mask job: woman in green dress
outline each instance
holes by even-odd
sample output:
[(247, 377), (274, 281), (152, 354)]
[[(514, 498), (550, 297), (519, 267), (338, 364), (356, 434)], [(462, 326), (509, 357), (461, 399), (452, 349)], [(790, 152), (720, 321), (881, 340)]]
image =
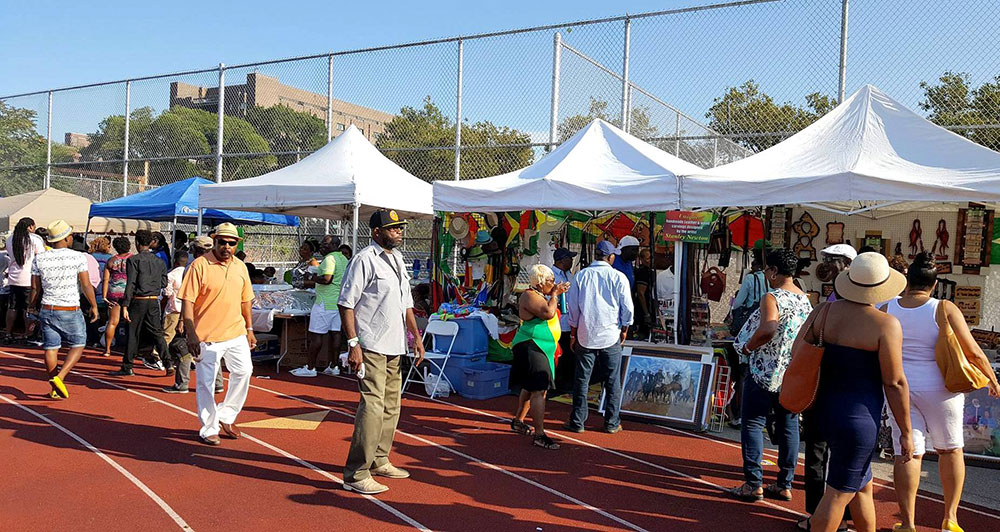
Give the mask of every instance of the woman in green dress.
[[(554, 376), (560, 333), (558, 297), (569, 290), (569, 283), (555, 284), (553, 271), (547, 266), (539, 264), (532, 268), (529, 288), (519, 297), (519, 317), (522, 323), (513, 341), (513, 360), (511, 376), (512, 383), (521, 387), (521, 391), (511, 424), (512, 431), (534, 436), (533, 444), (548, 449), (558, 449), (559, 445), (546, 435), (544, 429), (545, 398), (547, 390), (554, 385)], [(530, 411), (534, 427), (526, 424), (524, 420)]]

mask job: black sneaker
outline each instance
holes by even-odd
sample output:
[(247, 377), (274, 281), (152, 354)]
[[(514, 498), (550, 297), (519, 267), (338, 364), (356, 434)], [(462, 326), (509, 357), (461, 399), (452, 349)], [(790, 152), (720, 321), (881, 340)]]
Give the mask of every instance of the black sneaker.
[(217, 393), (222, 393), (224, 390), (224, 388), (215, 388), (214, 393), (219, 394)]
[(161, 361), (157, 360), (155, 362), (143, 361), (143, 366), (148, 369), (161, 371), (165, 371), (165, 367), (163, 365)]
[(128, 370), (122, 369), (117, 371), (111, 372), (108, 374), (111, 376), (134, 376), (134, 372), (131, 370)]
[(604, 431), (609, 434), (615, 434), (621, 432), (623, 429), (621, 425), (620, 424), (613, 427), (605, 427)]
[(563, 424), (563, 429), (572, 432), (577, 433), (581, 433), (585, 432), (585, 427), (579, 427), (575, 425), (572, 422), (568, 421)]
[(170, 386), (172, 387), (167, 387), (162, 389), (163, 392), (173, 394), (184, 394), (189, 392), (189, 388), (178, 388), (174, 386)]

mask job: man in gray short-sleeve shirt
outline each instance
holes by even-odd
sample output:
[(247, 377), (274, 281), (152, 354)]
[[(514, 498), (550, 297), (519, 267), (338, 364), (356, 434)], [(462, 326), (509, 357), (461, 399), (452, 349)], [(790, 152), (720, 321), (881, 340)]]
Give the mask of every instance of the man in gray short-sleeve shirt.
[(342, 332), (348, 339), (349, 354), (348, 365), (356, 372), (363, 366), (364, 372), (359, 384), (361, 395), (351, 444), (345, 469), (344, 489), (370, 495), (384, 492), (389, 488), (372, 479), (373, 475), (393, 479), (408, 478), (410, 473), (392, 465), (388, 458), (399, 416), (402, 379), (400, 360), (407, 352), (406, 329), (418, 340), (414, 342), (415, 364), (420, 364), (424, 354), (412, 309), (413, 304), (408, 277), (402, 255), (397, 249), (402, 243), (403, 227), (407, 224), (394, 211), (378, 210), (370, 218), (373, 244), (354, 255), (343, 278), (338, 304), (342, 318)]

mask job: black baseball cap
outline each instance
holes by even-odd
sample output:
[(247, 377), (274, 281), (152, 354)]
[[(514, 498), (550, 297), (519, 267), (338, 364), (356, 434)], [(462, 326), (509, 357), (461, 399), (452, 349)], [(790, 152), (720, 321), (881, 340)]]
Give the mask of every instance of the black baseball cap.
[(558, 261), (562, 260), (566, 258), (573, 258), (577, 256), (577, 253), (571, 251), (566, 248), (559, 248), (554, 251), (553, 256), (553, 261)]
[(388, 228), (407, 225), (409, 222), (399, 217), (395, 210), (377, 210), (371, 215), (369, 226), (371, 229), (382, 228)]

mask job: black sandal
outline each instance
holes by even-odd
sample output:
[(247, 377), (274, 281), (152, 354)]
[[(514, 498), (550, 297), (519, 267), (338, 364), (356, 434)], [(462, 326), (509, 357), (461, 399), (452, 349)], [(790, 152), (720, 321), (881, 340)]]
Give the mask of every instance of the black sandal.
[(752, 503), (762, 501), (764, 497), (763, 493), (757, 493), (755, 489), (745, 482), (743, 485), (726, 490), (727, 493), (739, 500)]
[[(764, 489), (764, 494), (769, 497), (773, 499), (784, 501), (791, 501), (792, 499), (791, 490), (781, 488), (775, 484), (769, 484)], [(787, 495), (783, 492), (788, 492)]]
[(534, 434), (534, 428), (528, 425), (522, 421), (515, 418), (511, 420), (510, 426), (513, 431), (519, 434), (525, 435), (529, 435), (529, 436)]
[[(796, 523), (796, 529), (807, 532), (811, 531), (811, 517), (810, 517)], [(850, 528), (846, 526), (838, 527), (837, 532), (849, 532)]]
[(545, 434), (540, 435), (535, 435), (533, 440), (533, 444), (540, 447), (551, 450), (557, 450), (561, 446)]

